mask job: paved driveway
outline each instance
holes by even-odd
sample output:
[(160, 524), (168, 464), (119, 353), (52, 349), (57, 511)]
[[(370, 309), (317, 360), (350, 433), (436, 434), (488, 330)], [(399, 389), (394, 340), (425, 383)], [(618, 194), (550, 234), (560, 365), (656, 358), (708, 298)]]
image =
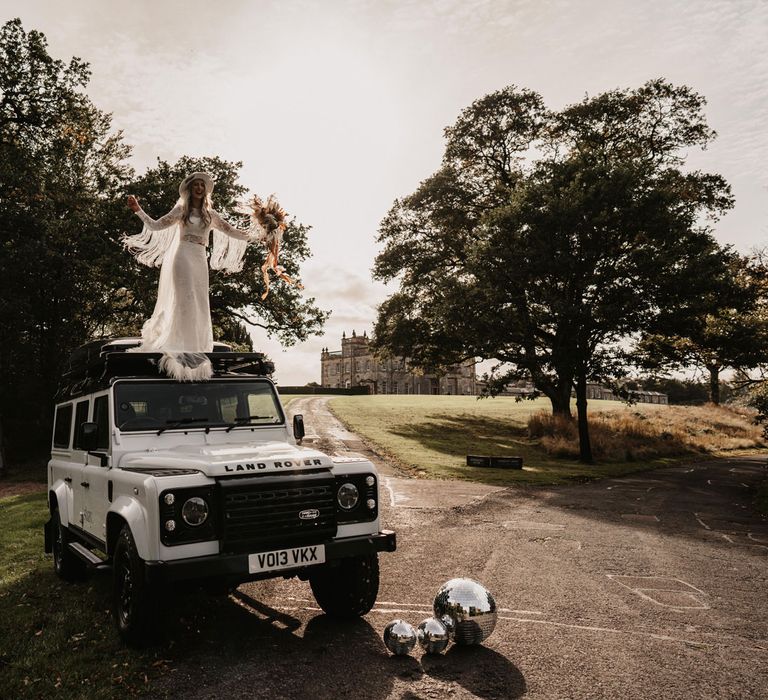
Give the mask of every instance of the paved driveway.
[[(398, 552), (381, 556), (381, 588), (377, 606), (363, 621), (338, 625), (321, 614), (306, 584), (293, 580), (275, 580), (242, 586), (235, 597), (222, 603), (185, 653), (187, 659), (169, 679), (167, 689), (175, 696), (215, 697), (426, 698), (768, 698), (768, 522), (752, 513), (751, 498), (765, 471), (765, 459), (746, 458), (676, 467), (625, 478), (564, 487), (502, 489), (485, 485), (408, 479), (378, 460), (388, 491), (381, 511), (385, 525), (398, 531)], [(483, 647), (453, 647), (442, 656), (388, 657), (380, 639), (385, 623), (398, 616), (416, 624), (430, 613), (433, 594), (446, 579), (467, 575), (482, 582), (492, 591), (501, 610), (496, 630)], [(294, 400), (291, 410), (304, 413), (310, 441), (337, 452), (365, 450), (358, 437), (345, 431), (327, 411), (325, 398)]]

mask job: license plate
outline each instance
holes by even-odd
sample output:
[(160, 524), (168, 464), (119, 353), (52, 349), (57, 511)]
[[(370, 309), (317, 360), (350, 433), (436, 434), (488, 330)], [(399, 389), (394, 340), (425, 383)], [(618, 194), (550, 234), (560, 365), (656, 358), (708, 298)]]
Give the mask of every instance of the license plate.
[(258, 573), (325, 563), (325, 550), (324, 545), (313, 545), (253, 554), (249, 554), (249, 574)]

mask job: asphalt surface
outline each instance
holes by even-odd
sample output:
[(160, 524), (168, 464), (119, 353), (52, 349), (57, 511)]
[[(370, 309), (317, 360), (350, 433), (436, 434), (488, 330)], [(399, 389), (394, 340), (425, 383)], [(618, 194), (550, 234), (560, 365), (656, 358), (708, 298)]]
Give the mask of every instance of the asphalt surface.
[[(305, 415), (309, 441), (332, 453), (361, 452), (374, 460), (382, 473), (382, 525), (397, 531), (398, 552), (381, 555), (381, 585), (377, 605), (364, 619), (343, 625), (322, 615), (305, 582), (278, 579), (242, 586), (234, 596), (213, 603), (174, 655), (183, 658), (155, 689), (177, 697), (286, 698), (622, 698), (739, 699), (768, 697), (768, 522), (754, 513), (751, 504), (757, 486), (766, 475), (765, 458), (746, 458), (687, 465), (621, 478), (565, 487), (505, 489), (477, 484), (410, 479), (368, 451), (358, 437), (344, 430), (327, 410), (325, 398), (296, 399), (289, 408)], [(390, 657), (380, 638), (386, 623), (400, 617), (415, 625), (430, 614), (434, 594), (444, 581), (461, 575), (479, 580), (493, 593), (499, 608), (498, 627), (482, 647), (450, 647), (446, 654)]]

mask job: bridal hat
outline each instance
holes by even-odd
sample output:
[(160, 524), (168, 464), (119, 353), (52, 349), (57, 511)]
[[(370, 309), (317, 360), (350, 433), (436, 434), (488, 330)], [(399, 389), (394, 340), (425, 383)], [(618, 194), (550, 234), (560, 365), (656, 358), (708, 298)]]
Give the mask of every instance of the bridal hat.
[(210, 194), (214, 187), (214, 181), (208, 173), (204, 172), (194, 172), (186, 177), (181, 183), (179, 187), (179, 192), (182, 197), (185, 193), (189, 184), (196, 179), (202, 180), (206, 186), (206, 193)]

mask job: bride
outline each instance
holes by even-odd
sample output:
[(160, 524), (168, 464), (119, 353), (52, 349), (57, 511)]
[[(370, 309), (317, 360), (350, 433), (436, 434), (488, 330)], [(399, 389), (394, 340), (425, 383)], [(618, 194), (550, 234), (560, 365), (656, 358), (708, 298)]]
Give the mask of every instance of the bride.
[(133, 194), (128, 197), (127, 205), (145, 223), (141, 233), (123, 237), (124, 246), (142, 263), (149, 266), (161, 266), (157, 300), (153, 314), (142, 327), (142, 342), (135, 352), (162, 352), (160, 367), (167, 375), (182, 381), (205, 380), (212, 375), (212, 365), (205, 354), (213, 351), (213, 336), (210, 312), (208, 265), (206, 253), (211, 228), (214, 234), (210, 263), (212, 268), (232, 273), (242, 269), (244, 252), (249, 242), (261, 241), (264, 233), (255, 226), (248, 230), (240, 230), (230, 225), (212, 208), (211, 197), (214, 181), (207, 172), (194, 172), (183, 180), (179, 187), (180, 198), (172, 210), (156, 220), (145, 213)]

